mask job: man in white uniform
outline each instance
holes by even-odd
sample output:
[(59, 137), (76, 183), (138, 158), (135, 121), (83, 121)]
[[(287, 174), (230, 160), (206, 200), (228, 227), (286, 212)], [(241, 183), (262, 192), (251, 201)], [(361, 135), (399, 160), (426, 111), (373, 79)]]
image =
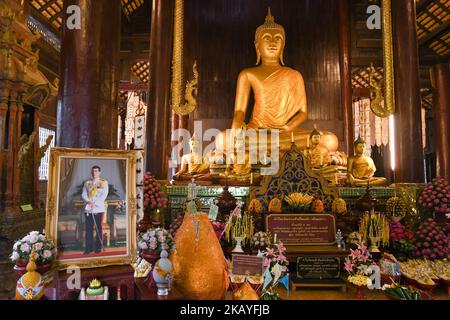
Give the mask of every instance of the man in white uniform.
[(101, 169), (98, 165), (91, 168), (92, 179), (87, 180), (84, 184), (82, 194), (82, 198), (86, 205), (85, 208), (86, 227), (85, 234), (86, 246), (83, 254), (88, 254), (94, 251), (93, 244), (93, 231), (96, 230), (95, 253), (101, 252), (103, 245), (103, 233), (102, 226), (103, 216), (105, 212), (105, 202), (109, 191), (108, 182), (104, 179), (100, 179)]

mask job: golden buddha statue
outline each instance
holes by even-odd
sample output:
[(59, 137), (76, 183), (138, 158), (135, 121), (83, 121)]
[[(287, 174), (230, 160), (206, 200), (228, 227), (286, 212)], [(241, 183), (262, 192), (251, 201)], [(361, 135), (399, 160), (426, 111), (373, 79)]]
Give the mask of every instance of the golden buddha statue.
[[(245, 134), (243, 130), (238, 130), (235, 139), (235, 151), (231, 155), (231, 159), (232, 163), (229, 167), (228, 165), (226, 170), (225, 175), (229, 177), (234, 178), (240, 177), (245, 179), (249, 178), (251, 171), (251, 165), (249, 159), (249, 153), (246, 149), (246, 139)], [(245, 159), (239, 159), (240, 156), (244, 158)]]
[(174, 175), (173, 179), (176, 181), (190, 181), (193, 179), (201, 181), (210, 179), (209, 162), (207, 158), (202, 155), (200, 147), (201, 140), (197, 139), (195, 133), (190, 140), (189, 143), (191, 153), (182, 156), (182, 162), (180, 170)]
[(364, 152), (366, 144), (364, 140), (359, 137), (354, 143), (355, 156), (349, 156), (347, 167), (347, 183), (353, 186), (367, 186), (368, 182), (371, 185), (386, 185), (388, 179), (381, 177), (373, 177), (376, 171), (376, 167), (371, 157), (365, 155)]
[[(232, 126), (233, 131), (244, 127), (248, 129), (280, 129), (279, 139), (280, 143), (280, 152), (290, 150), (293, 140), (299, 149), (305, 149), (310, 131), (298, 127), (307, 120), (307, 100), (304, 81), (300, 72), (284, 66), (283, 55), (286, 38), (284, 27), (276, 23), (269, 8), (265, 23), (258, 28), (255, 35), (255, 45), (257, 56), (257, 66), (245, 69), (239, 74), (237, 85), (234, 116)], [(338, 138), (332, 132), (322, 132), (321, 146), (332, 152), (338, 149)], [(248, 124), (244, 123), (249, 101), (251, 90), (253, 90), (255, 103), (251, 120)], [(225, 138), (223, 134), (217, 136), (216, 147), (225, 150)]]
[(311, 146), (309, 146), (304, 152), (305, 156), (309, 159), (311, 163), (311, 167), (314, 169), (321, 169), (327, 166), (331, 163), (331, 155), (329, 151), (324, 147), (320, 145), (321, 138), (321, 134), (315, 126), (310, 135), (310, 142)]
[(314, 171), (322, 174), (328, 181), (333, 183), (338, 184), (340, 170), (345, 172), (346, 167), (345, 167), (347, 159), (345, 153), (339, 152), (331, 152), (321, 145), (322, 134), (317, 129), (314, 125), (314, 130), (311, 132), (308, 143), (308, 147), (304, 150), (304, 154), (310, 161), (311, 166)]

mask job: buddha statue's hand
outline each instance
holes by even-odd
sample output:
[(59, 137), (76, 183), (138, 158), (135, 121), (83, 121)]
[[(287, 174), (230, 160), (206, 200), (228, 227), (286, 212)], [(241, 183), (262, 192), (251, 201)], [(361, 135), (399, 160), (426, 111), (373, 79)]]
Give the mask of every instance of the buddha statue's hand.
[(290, 133), (295, 130), (293, 129), (295, 128), (291, 128), (289, 125), (285, 125), (279, 128), (277, 129), (279, 129), (281, 134), (285, 133), (286, 134)]

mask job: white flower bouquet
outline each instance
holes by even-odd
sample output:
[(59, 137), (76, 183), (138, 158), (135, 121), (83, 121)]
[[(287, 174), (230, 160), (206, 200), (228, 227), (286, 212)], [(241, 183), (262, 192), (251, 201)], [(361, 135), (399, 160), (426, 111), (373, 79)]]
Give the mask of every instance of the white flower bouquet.
[(16, 241), (16, 242), (13, 246), (13, 250), (10, 259), (16, 263), (20, 262), (27, 263), (33, 248), (34, 248), (35, 258), (36, 263), (48, 263), (54, 260), (57, 254), (57, 250), (52, 240), (47, 238), (44, 232), (40, 233), (37, 231), (32, 231), (27, 235), (20, 240)]
[(254, 234), (251, 240), (251, 248), (256, 249), (260, 249), (260, 248), (264, 249), (269, 246), (270, 246), (270, 236), (266, 233), (261, 231)]
[(152, 251), (161, 252), (162, 250), (171, 251), (175, 249), (175, 243), (173, 238), (171, 234), (166, 230), (162, 228), (155, 229), (150, 229), (145, 232), (140, 234), (138, 238), (138, 243), (137, 243), (139, 251)]

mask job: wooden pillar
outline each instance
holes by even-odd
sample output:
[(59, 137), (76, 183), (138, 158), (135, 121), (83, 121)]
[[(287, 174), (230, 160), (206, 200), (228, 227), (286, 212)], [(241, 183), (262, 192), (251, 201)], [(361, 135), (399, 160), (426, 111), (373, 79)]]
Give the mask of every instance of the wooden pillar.
[(67, 12), (67, 8), (72, 5), (78, 5), (81, 10), (81, 30), (75, 29), (71, 30), (66, 27), (67, 14), (63, 14), (61, 53), (61, 80), (57, 116), (58, 129), (57, 134), (57, 145), (61, 147), (86, 148), (99, 148), (112, 149), (117, 148), (115, 132), (117, 125), (117, 112), (115, 112), (117, 95), (120, 42), (120, 32), (121, 4), (120, 0), (65, 0), (63, 12)]
[(344, 140), (344, 149), (349, 155), (353, 153), (353, 143), (355, 139), (354, 134), (354, 124), (352, 102), (351, 64), (351, 40), (350, 23), (349, 0), (338, 0), (339, 28), (340, 67), (341, 89), (341, 106), (343, 114)]
[(174, 10), (174, 0), (153, 0), (152, 19), (150, 46), (150, 85), (149, 102), (147, 126), (146, 170), (152, 173), (158, 179), (167, 179), (168, 173), (168, 165), (171, 149), (171, 134), (170, 130), (172, 126), (170, 122), (171, 111), (170, 106), (171, 61), (172, 53), (173, 20)]
[(8, 135), (6, 159), (6, 182), (5, 195), (6, 215), (12, 215), (18, 213), (18, 208), (20, 197), (20, 175), (18, 163), (18, 154), (20, 146), (21, 128), (21, 124), (23, 109), (19, 100), (18, 88), (11, 88), (9, 95), (9, 106)]
[(3, 169), (4, 157), (6, 152), (5, 147), (6, 125), (6, 119), (8, 110), (9, 92), (9, 88), (5, 86), (0, 88), (0, 209), (2, 212), (5, 208), (4, 203), (4, 196), (3, 192), (4, 188), (3, 179)]
[(450, 104), (450, 70), (448, 64), (439, 64), (432, 67), (433, 87), (433, 102), (435, 118), (435, 135), (437, 168), (437, 176), (445, 178), (450, 182)]
[(419, 75), (418, 43), (416, 29), (416, 11), (415, 0), (392, 1), (392, 4), (395, 80), (396, 109), (395, 120), (395, 150), (396, 154), (395, 161), (395, 181), (409, 183), (418, 182), (424, 182), (424, 163), (422, 139), (421, 118), (421, 105)]

